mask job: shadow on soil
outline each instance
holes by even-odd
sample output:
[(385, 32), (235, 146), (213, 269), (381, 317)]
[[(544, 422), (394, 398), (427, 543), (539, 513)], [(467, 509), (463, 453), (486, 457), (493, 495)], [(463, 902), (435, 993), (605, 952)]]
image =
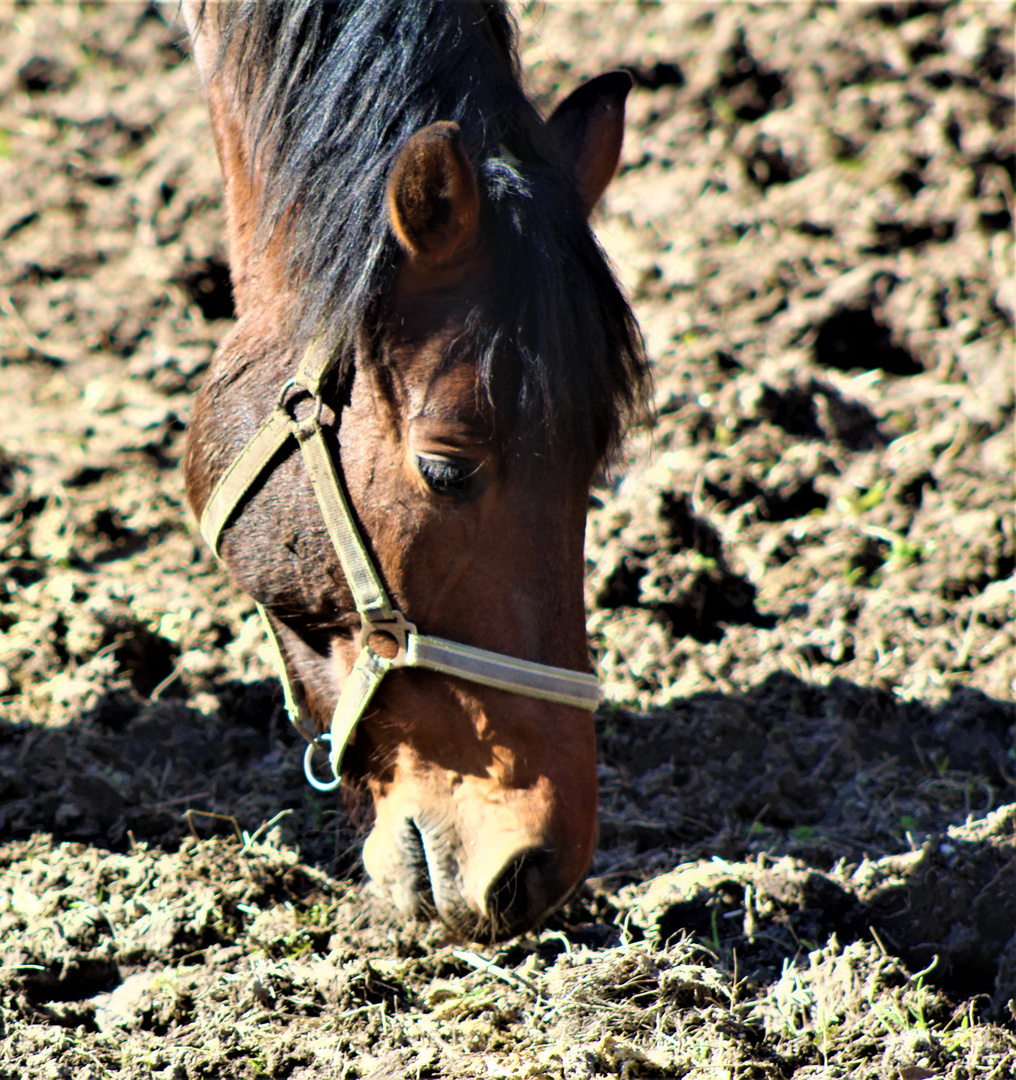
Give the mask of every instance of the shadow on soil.
[(966, 688), (935, 708), (841, 680), (822, 687), (779, 674), (742, 696), (700, 694), (663, 713), (601, 717), (601, 877), (593, 889), (624, 874), (611, 869), (612, 852), (619, 870), (637, 865), (679, 869), (619, 889), (613, 900), (619, 916), (660, 944), (681, 933), (691, 935), (753, 981), (773, 982), (791, 957), (817, 949), (834, 934), (840, 943), (871, 941), (959, 998), (988, 994), (999, 1017), (1016, 989), (1016, 730), (1012, 706)]

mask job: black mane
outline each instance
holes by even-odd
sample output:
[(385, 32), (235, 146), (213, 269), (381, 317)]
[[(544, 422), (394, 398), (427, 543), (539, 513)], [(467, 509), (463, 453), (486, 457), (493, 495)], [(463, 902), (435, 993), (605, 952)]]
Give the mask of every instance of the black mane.
[(543, 123), (519, 85), (514, 27), (500, 0), (261, 0), (208, 6), (222, 30), (222, 55), (235, 65), (237, 88), (245, 102), (256, 168), (266, 184), (259, 214), (264, 238), (295, 207), (291, 271), (306, 282), (302, 329), (308, 337), (327, 328), (346, 355), (357, 330), (384, 308), (400, 254), (384, 213), (386, 185), (395, 156), (410, 134), (437, 120), (457, 121), (482, 194), (485, 238), (494, 256), (494, 291), (489, 306), (471, 320), (469, 345), (479, 358), (480, 389), (514, 426), (602, 454), (616, 448), (624, 424), (644, 406), (649, 381), (641, 337), (629, 307), (589, 229), (573, 183), (565, 177)]

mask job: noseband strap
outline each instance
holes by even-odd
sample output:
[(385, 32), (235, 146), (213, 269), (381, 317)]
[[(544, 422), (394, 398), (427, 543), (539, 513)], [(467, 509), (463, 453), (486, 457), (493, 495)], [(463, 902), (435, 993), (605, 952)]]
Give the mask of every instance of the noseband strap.
[[(293, 379), (285, 384), (276, 407), (218, 481), (201, 515), (200, 532), (217, 556), (223, 530), (245, 497), (291, 438), (297, 440), (318, 504), (361, 619), (361, 650), (343, 685), (327, 737), (306, 731), (276, 631), (264, 607), (258, 605), (284, 691), (286, 710), (292, 722), (313, 745), (323, 738), (330, 742), (330, 764), (335, 780), (323, 782), (313, 775), (310, 765), (312, 746), (305, 757), (305, 772), (309, 781), (320, 790), (329, 790), (339, 785), (342, 756), (361, 718), (387, 672), (401, 667), (423, 668), (501, 690), (588, 710), (595, 710), (600, 695), (597, 679), (592, 675), (525, 660), (419, 633), (391, 604), (374, 563), (362, 539), (346, 499), (320, 420), (323, 405), (319, 388), (334, 362), (334, 355), (315, 340), (308, 349)], [(385, 641), (384, 654), (395, 650), (391, 658), (376, 650)], [(373, 647), (370, 640), (379, 635), (381, 639)]]

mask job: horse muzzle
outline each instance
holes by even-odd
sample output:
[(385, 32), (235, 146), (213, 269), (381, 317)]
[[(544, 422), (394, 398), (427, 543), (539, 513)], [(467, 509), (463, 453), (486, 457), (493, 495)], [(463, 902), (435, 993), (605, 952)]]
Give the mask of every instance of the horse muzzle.
[(427, 918), (436, 915), (458, 936), (474, 940), (500, 940), (527, 931), (560, 906), (583, 880), (595, 842), (595, 790), (587, 815), (563, 814), (542, 783), (525, 792), (494, 792), (468, 780), (457, 785), (447, 804), (399, 799), (392, 805), (380, 802), (376, 824), (365, 844), (363, 858), (369, 875), (405, 917)]

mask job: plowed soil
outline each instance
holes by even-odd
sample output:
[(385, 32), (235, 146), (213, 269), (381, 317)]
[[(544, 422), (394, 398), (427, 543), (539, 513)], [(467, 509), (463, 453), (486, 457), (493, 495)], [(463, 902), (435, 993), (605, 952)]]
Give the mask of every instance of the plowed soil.
[(497, 948), (450, 940), (439, 926), (403, 924), (373, 895), (357, 858), (368, 812), (306, 787), (251, 603), (227, 582), (195, 534), (183, 502), (179, 461), (191, 397), (232, 314), (218, 173), (198, 81), (177, 28), (146, 4), (0, 4), (0, 1078), (89, 1080), (368, 1077), (1016, 1078), (1016, 727), (1014, 723), (1014, 242), (1013, 9), (1004, 3), (706, 4), (526, 4), (518, 10), (529, 87), (545, 110), (583, 78), (619, 66), (635, 77), (621, 171), (593, 221), (636, 305), (656, 370), (656, 425), (632, 438), (626, 463), (598, 487), (589, 518), (587, 592), (591, 644), (601, 673), (601, 844), (583, 892), (539, 932)]

